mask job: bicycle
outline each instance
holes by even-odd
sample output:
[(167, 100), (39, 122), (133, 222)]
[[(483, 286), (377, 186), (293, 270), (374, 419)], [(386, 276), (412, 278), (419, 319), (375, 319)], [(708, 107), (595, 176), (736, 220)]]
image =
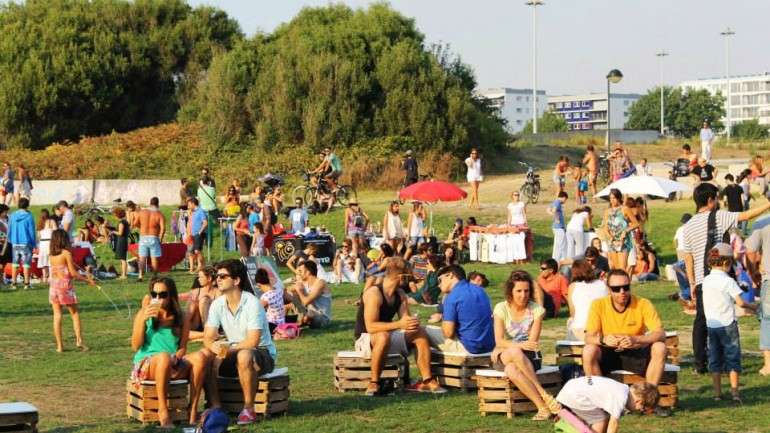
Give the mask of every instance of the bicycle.
[(122, 203), (122, 199), (118, 198), (114, 200), (111, 205), (100, 205), (94, 202), (92, 197), (91, 202), (86, 204), (76, 205), (73, 210), (76, 215), (80, 216), (93, 217), (99, 215), (107, 215), (111, 214), (115, 208), (120, 207)]
[(292, 194), (295, 202), (297, 198), (302, 198), (304, 204), (309, 205), (316, 202), (320, 202), (323, 195), (329, 195), (333, 194), (336, 202), (345, 207), (352, 200), (357, 202), (357, 193), (354, 187), (348, 184), (338, 185), (336, 192), (332, 192), (327, 181), (320, 176), (310, 172), (305, 172), (303, 175), (304, 185), (299, 185), (293, 189)]
[(521, 161), (518, 163), (528, 168), (525, 177), (525, 183), (520, 188), (520, 194), (526, 198), (528, 204), (536, 204), (539, 198), (539, 194), (541, 189), (540, 179), (540, 175), (536, 173), (534, 167), (527, 163)]

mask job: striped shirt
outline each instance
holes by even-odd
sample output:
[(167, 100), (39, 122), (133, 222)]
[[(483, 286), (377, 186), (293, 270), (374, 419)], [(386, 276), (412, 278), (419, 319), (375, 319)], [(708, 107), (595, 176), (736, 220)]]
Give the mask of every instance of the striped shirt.
[[(709, 212), (701, 212), (696, 214), (683, 227), (684, 237), (684, 242), (680, 247), (685, 253), (689, 253), (693, 255), (694, 263), (694, 272), (696, 285), (701, 284), (704, 278), (704, 258), (707, 241), (708, 221)], [(720, 239), (716, 241), (721, 243), (721, 236), (737, 224), (738, 220), (739, 212), (731, 212), (720, 210), (716, 212), (716, 224)]]

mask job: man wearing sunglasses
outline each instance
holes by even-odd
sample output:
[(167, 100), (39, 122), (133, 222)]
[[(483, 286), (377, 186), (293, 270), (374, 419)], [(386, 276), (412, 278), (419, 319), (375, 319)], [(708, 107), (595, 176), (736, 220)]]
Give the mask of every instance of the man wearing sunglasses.
[(614, 269), (609, 272), (607, 282), (610, 292), (610, 296), (593, 301), (590, 309), (586, 326), (585, 340), (586, 344), (583, 353), (583, 364), (586, 376), (597, 376), (606, 375), (615, 370), (625, 370), (645, 376), (645, 381), (657, 386), (663, 374), (667, 352), (665, 344), (665, 332), (659, 316), (652, 303), (647, 299), (635, 296), (630, 293), (630, 278), (624, 270)]
[[(213, 361), (211, 373), (207, 375), (207, 383), (206, 392), (213, 408), (220, 408), (221, 404), (217, 382), (217, 376), (238, 377), (243, 391), (244, 407), (236, 420), (239, 425), (250, 424), (258, 420), (254, 410), (255, 385), (257, 376), (273, 371), (276, 349), (272, 340), (265, 311), (261, 303), (250, 291), (245, 265), (237, 260), (229, 259), (215, 265), (217, 286), (223, 295), (215, 299), (211, 304), (204, 332), (204, 347), (216, 355)], [(220, 325), (224, 331), (227, 341), (218, 341)]]

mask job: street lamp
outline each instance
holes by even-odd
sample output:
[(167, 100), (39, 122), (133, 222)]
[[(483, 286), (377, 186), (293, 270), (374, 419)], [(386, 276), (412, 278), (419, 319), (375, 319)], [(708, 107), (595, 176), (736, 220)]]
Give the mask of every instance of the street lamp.
[(528, 0), (525, 4), (532, 7), (533, 14), (532, 17), (532, 42), (533, 46), (532, 63), (533, 84), (532, 87), (532, 122), (533, 126), (532, 130), (533, 134), (537, 134), (537, 117), (538, 113), (537, 106), (537, 47), (537, 12), (536, 14), (537, 7), (546, 4), (541, 0)]
[(669, 55), (664, 49), (659, 52), (655, 54), (659, 58), (660, 88), (660, 133), (662, 137), (665, 133), (665, 122), (664, 95), (663, 72), (663, 58)]
[(726, 118), (727, 139), (729, 144), (731, 136), (731, 88), (729, 66), (729, 46), (730, 48), (729, 39), (736, 33), (728, 27), (726, 30), (720, 33), (725, 39), (725, 71), (727, 86)]
[(605, 139), (605, 144), (608, 152), (610, 148), (611, 110), (611, 105), (610, 84), (615, 84), (619, 83), (623, 79), (623, 75), (620, 70), (616, 69), (612, 69), (606, 76), (607, 82), (607, 127)]

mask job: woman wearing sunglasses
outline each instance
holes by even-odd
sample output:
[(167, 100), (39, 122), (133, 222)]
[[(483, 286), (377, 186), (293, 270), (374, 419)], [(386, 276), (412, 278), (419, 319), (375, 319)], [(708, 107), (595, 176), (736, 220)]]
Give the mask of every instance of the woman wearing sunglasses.
[[(197, 409), (205, 374), (205, 370), (210, 357), (207, 352), (202, 351), (187, 355), (187, 343), (190, 324), (186, 321), (179, 303), (177, 289), (173, 280), (167, 277), (160, 277), (152, 280), (149, 286), (149, 292), (142, 301), (142, 308), (135, 317), (130, 345), (134, 351), (132, 379), (137, 382), (148, 380), (155, 381), (158, 395), (166, 395), (169, 380), (189, 379), (191, 386), (190, 415), (189, 422), (194, 425), (197, 421)], [(168, 429), (174, 428), (166, 399), (158, 399), (158, 415), (161, 428)]]

